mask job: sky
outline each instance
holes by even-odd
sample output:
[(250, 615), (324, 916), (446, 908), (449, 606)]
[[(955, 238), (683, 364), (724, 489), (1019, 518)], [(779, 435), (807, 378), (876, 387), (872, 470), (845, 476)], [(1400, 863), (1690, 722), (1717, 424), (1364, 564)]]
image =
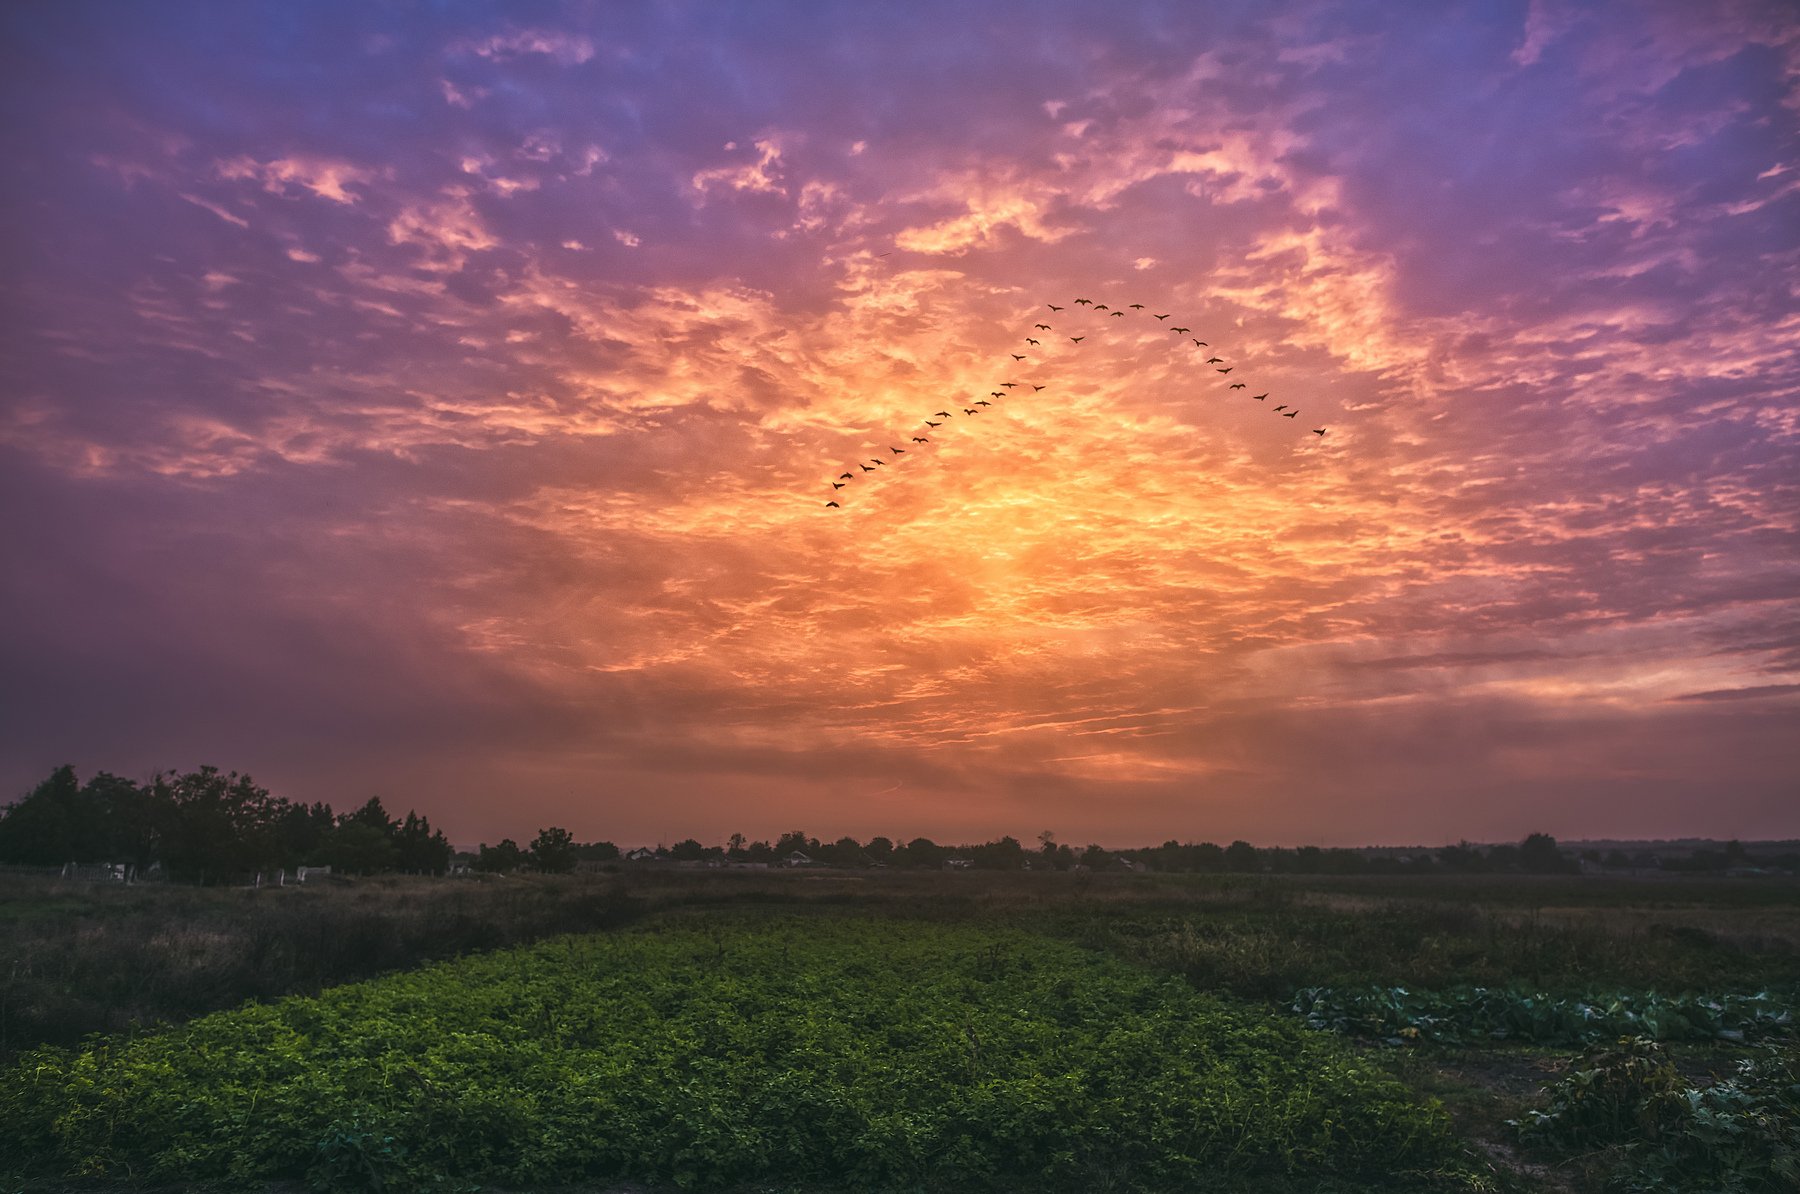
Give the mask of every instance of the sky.
[(1560, 837), (1800, 837), (1800, 16), (1782, 0), (1394, 4), (1320, 3), (109, 3), (73, 0), (0, 9), (0, 346), (0, 799), (16, 799), (61, 764), (137, 777), (215, 763), (292, 799), (419, 809), (459, 843), (528, 837), (545, 824), (624, 843), (782, 833), (1143, 844), (1172, 839), (1330, 845)]

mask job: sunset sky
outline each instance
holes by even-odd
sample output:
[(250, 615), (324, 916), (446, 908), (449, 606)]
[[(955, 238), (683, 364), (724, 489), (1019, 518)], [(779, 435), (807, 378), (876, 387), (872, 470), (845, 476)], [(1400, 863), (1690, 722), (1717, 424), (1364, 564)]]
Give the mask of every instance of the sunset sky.
[(419, 808), (461, 845), (564, 826), (624, 843), (808, 833), (1103, 842), (1426, 843), (1523, 837), (1800, 836), (1800, 19), (1789, 2), (1371, 3), (103, 3), (73, 0), (0, 8), (5, 290), (0, 370), (0, 800), (17, 798), (61, 763), (138, 777), (215, 762), (295, 799)]

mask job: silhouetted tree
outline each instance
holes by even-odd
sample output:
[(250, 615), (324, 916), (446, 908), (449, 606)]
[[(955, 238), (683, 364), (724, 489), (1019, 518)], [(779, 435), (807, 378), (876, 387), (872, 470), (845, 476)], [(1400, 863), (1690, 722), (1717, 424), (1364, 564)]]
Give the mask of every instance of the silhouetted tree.
[(475, 867), (479, 871), (494, 873), (510, 873), (516, 871), (523, 865), (525, 858), (524, 854), (513, 839), (504, 838), (497, 845), (491, 846), (484, 843), (479, 846)]
[(566, 873), (573, 871), (576, 861), (572, 834), (566, 829), (554, 827), (540, 829), (530, 849), (531, 862), (537, 869), (549, 873)]
[(1224, 850), (1224, 860), (1225, 868), (1234, 872), (1252, 872), (1260, 869), (1259, 851), (1243, 840), (1235, 840)]

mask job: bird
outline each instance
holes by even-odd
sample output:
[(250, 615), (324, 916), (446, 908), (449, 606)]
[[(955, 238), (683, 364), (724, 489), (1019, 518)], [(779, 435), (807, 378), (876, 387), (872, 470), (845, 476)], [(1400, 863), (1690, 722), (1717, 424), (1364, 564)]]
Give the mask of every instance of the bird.
[(1102, 311), (1109, 310), (1108, 306), (1104, 304), (1100, 304), (1093, 308), (1097, 311)]
[(1006, 389), (1014, 388), (1021, 383), (1019, 383), (1009, 381), (1000, 383)]
[(1092, 305), (1092, 300), (1081, 298), (1074, 300), (1076, 305)]
[(897, 447), (890, 447), (890, 452), (894, 454), (903, 454), (905, 450)]
[(1023, 355), (1019, 354), (1009, 354), (1017, 361), (1023, 361), (1027, 358)]
[(990, 391), (990, 397), (1004, 397), (1004, 391)]
[(1027, 344), (1035, 346), (1039, 346), (1040, 342), (1036, 339), (1028, 337), (1024, 339)]
[(1194, 342), (1197, 347), (1209, 347), (1209, 343), (1202, 340), (1195, 339)]
[(831, 508), (842, 508), (836, 501), (828, 501), (825, 505)]
[(977, 410), (969, 408), (964, 408), (964, 413), (971, 416), (980, 413)]
[(1035, 330), (1051, 330), (1051, 325), (1050, 325), (1040, 323), (1035, 325)]
[(1047, 304), (1050, 310), (1054, 312), (1066, 309), (1063, 307), (1057, 306), (1053, 304)]
[(1178, 334), (1187, 334), (1191, 329), (1184, 327), (1172, 327), (1171, 332)]
[(943, 411), (936, 412), (937, 415), (944, 418), (953, 417), (950, 411), (945, 410)]
[(1282, 416), (1291, 419), (1296, 417), (1298, 413), (1297, 409), (1288, 412)]
[(990, 406), (993, 404), (985, 400), (976, 400), (977, 406)]
[(835, 481), (831, 483), (834, 490), (844, 488), (844, 483)]
[(1232, 367), (1227, 367), (1216, 370), (1221, 374), (1227, 374), (1232, 371)]
[(871, 458), (871, 462), (875, 465), (880, 466), (884, 466), (888, 463), (884, 459), (878, 458)]
[(928, 438), (915, 436), (911, 438), (913, 443), (926, 443), (930, 442)]
[(1322, 437), (1326, 434), (1326, 428), (1320, 428), (1318, 429), (1313, 429), (1313, 433)]
[(1040, 392), (1047, 387), (1034, 384), (1032, 388), (1034, 392)]
[(868, 465), (859, 465), (859, 466), (863, 472), (872, 472), (876, 470)]
[(1086, 337), (1070, 337), (1072, 342), (1079, 343), (1083, 341)]
[(1224, 359), (1214, 356), (1209, 358), (1206, 363), (1213, 364), (1222, 364)]
[(1120, 311), (1111, 311), (1111, 317), (1123, 317), (1124, 312)]
[(928, 427), (935, 428), (942, 425), (939, 423), (926, 420), (924, 424)]
[(848, 480), (853, 479), (853, 474), (847, 472), (840, 475), (840, 479), (844, 480)]
[(1232, 383), (1229, 388), (1234, 390), (1247, 388), (1245, 383)]
[(1286, 403), (1280, 404), (1273, 409), (1278, 412), (1286, 409)]
[(1144, 309), (1144, 304), (1131, 304), (1130, 307), (1133, 310), (1140, 310)]
[(1270, 395), (1266, 393), (1262, 395), (1252, 396), (1258, 400), (1265, 400)]
[(1170, 314), (1162, 314), (1158, 315), (1153, 315), (1154, 318), (1160, 321), (1170, 318)]

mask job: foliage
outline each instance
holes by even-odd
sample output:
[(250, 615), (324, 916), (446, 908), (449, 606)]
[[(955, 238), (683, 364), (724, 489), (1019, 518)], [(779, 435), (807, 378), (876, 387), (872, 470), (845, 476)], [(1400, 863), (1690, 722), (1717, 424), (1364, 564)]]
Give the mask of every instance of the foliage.
[(1452, 1153), (1444, 1119), (1333, 1040), (1068, 944), (1020, 932), (903, 922), (823, 918), (756, 924), (700, 920), (691, 927), (557, 940), (205, 1018), (165, 1035), (28, 1054), (0, 1084), (0, 1137), (22, 1142), (41, 1167), (152, 1180), (307, 1178), (327, 1189), (421, 1189), (447, 1178), (538, 1185), (587, 1177), (663, 1180), (709, 1189), (747, 1181), (838, 1183), (856, 1188), (908, 1186), (1193, 1188), (1226, 1175), (1392, 1174), (1441, 1166)]
[(1309, 1027), (1382, 1039), (1393, 1045), (1411, 1042), (1465, 1043), (1483, 1041), (1519, 1041), (1550, 1045), (1581, 1045), (1628, 1036), (1665, 1041), (1745, 1040), (1789, 1033), (1794, 1025), (1794, 998), (1770, 993), (1664, 996), (1649, 992), (1617, 992), (1565, 998), (1517, 988), (1460, 987), (1436, 991), (1377, 986), (1358, 989), (1304, 988), (1297, 992), (1290, 1007)]
[(1800, 1054), (1790, 1042), (1738, 1063), (1735, 1075), (1707, 1086), (1685, 1085), (1658, 1045), (1642, 1038), (1623, 1038), (1613, 1045), (1593, 1048), (1575, 1063), (1565, 1077), (1547, 1089), (1546, 1104), (1509, 1123), (1524, 1143), (1560, 1152), (1602, 1150), (1595, 1160), (1610, 1188), (1631, 1191), (1749, 1192), (1800, 1189)]

